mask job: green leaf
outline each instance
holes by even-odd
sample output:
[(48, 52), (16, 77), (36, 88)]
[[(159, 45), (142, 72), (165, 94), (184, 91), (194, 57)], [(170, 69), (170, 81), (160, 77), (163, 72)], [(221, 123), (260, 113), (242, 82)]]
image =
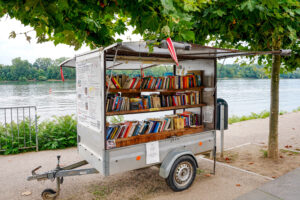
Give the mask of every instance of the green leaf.
[(182, 32), (181, 34), (184, 40), (187, 41), (194, 41), (195, 39), (195, 33), (192, 31), (184, 31), (186, 32)]
[(213, 13), (215, 13), (219, 16), (221, 17), (226, 14), (224, 11), (220, 10), (217, 10)]
[(175, 11), (175, 9), (173, 5), (173, 0), (161, 0), (162, 5), (166, 13), (169, 13), (171, 11)]

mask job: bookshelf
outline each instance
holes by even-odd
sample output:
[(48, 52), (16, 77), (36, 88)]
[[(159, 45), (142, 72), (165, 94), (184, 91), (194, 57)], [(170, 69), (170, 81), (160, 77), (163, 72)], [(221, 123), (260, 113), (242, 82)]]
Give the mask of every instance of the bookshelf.
[[(142, 88), (136, 89), (124, 89), (110, 88), (105, 92), (112, 93), (121, 93), (121, 95), (130, 98), (136, 98), (136, 96), (141, 96), (141, 92), (153, 92), (162, 94), (167, 96), (171, 96), (178, 92), (199, 92), (199, 100), (198, 104), (189, 105), (173, 106), (145, 109), (132, 110), (120, 111), (107, 111), (105, 116), (125, 115), (145, 113), (156, 112), (169, 111), (173, 110), (173, 114), (176, 114), (176, 110), (182, 109), (184, 110), (190, 108), (200, 108), (200, 125), (178, 129), (176, 129), (165, 131), (132, 136), (123, 138), (117, 138), (113, 139), (115, 144), (115, 148), (124, 147), (144, 143), (166, 139), (172, 137), (176, 137), (184, 135), (199, 133), (204, 131), (204, 126), (202, 120), (202, 108), (207, 105), (202, 102), (202, 91), (206, 87), (202, 85), (200, 86), (187, 88), (175, 89), (140, 89)], [(203, 73), (201, 73), (201, 80), (203, 80)], [(174, 67), (174, 74), (176, 75), (175, 65)], [(115, 130), (114, 128), (110, 127), (110, 130)], [(115, 87), (120, 86), (118, 83)], [(121, 88), (125, 85), (121, 84)], [(107, 127), (110, 125), (108, 123)], [(120, 82), (120, 78), (118, 81)], [(116, 80), (113, 81), (116, 82)], [(116, 134), (116, 132), (113, 133)]]
[(116, 139), (116, 147), (121, 147), (133, 145), (143, 143), (160, 140), (166, 139), (175, 136), (180, 136), (184, 135), (197, 133), (205, 131), (204, 130), (204, 126), (202, 125), (197, 127), (183, 128), (185, 129), (167, 131), (156, 133), (152, 133), (144, 135), (133, 136), (126, 138), (122, 138)]
[(111, 93), (119, 93), (117, 92), (126, 93), (132, 93), (149, 92), (159, 92), (170, 93), (174, 92), (189, 91), (200, 91), (204, 88), (205, 88), (204, 86), (200, 86), (200, 87), (189, 88), (181, 89), (109, 89), (108, 91)]
[(120, 111), (108, 112), (107, 111), (106, 116), (120, 115), (133, 114), (141, 113), (152, 112), (156, 112), (172, 110), (183, 109), (190, 108), (194, 108), (206, 106), (206, 104), (196, 104), (192, 105), (189, 105), (177, 106), (163, 107), (159, 108), (143, 109), (138, 110)]

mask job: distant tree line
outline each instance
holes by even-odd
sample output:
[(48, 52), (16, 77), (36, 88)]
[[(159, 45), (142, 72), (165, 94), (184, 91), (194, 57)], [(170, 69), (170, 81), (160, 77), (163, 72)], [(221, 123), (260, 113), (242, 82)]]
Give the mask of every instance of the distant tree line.
[[(23, 60), (19, 57), (12, 60), (12, 65), (0, 65), (0, 81), (21, 81), (34, 80), (43, 81), (51, 79), (57, 80), (61, 79), (59, 63), (67, 59), (63, 57), (55, 60), (49, 58), (40, 58), (36, 59), (34, 63), (31, 63), (26, 60)], [(67, 68), (63, 68), (63, 72), (65, 79), (75, 79), (75, 69)]]
[[(257, 65), (246, 65), (242, 66), (238, 64), (225, 64), (227, 65), (218, 64), (217, 73), (218, 78), (247, 78), (260, 79), (269, 78), (269, 74), (271, 74), (263, 67), (265, 66)], [(281, 71), (280, 77), (282, 78), (286, 78), (293, 79), (300, 78), (300, 68), (299, 68), (292, 72), (289, 72)]]
[[(63, 57), (58, 59), (54, 60), (50, 58), (40, 58), (36, 59), (34, 63), (31, 63), (18, 57), (12, 60), (12, 65), (0, 65), (0, 81), (19, 81), (36, 80), (40, 81), (51, 80), (61, 80), (60, 69), (59, 64), (63, 61), (67, 59)], [(228, 64), (224, 65), (218, 64), (217, 72), (218, 78), (247, 78), (260, 79), (269, 78), (269, 74), (263, 66), (259, 65), (246, 65), (242, 66), (238, 64)], [(173, 72), (173, 66), (155, 66), (157, 67), (147, 68), (143, 71), (145, 76), (162, 76), (166, 73)], [(120, 74), (126, 74), (132, 77), (137, 76), (141, 74), (140, 70), (113, 70), (113, 75)], [(293, 72), (282, 72), (280, 75), (281, 78), (289, 78), (291, 79), (300, 78), (300, 68), (299, 68)], [(75, 73), (75, 69), (69, 68), (64, 68), (63, 71), (65, 79), (75, 79), (76, 75)], [(108, 70), (107, 74), (110, 74), (112, 71)]]

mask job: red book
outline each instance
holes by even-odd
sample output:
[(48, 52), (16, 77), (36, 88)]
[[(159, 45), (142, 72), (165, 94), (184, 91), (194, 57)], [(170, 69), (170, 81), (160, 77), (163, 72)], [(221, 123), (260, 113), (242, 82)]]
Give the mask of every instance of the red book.
[(128, 125), (128, 127), (125, 131), (124, 136), (123, 134), (123, 138), (126, 138), (128, 135), (132, 125), (132, 122), (125, 122), (125, 125)]
[(135, 88), (136, 89), (140, 89), (141, 81), (141, 79), (140, 79), (137, 84)]
[(119, 85), (114, 77), (111, 79), (113, 83), (117, 89), (120, 89), (120, 85)]
[(153, 77), (151, 77), (149, 81), (147, 89), (150, 89), (151, 88), (152, 80), (153, 82)]
[(132, 89), (133, 85), (135, 84), (136, 78), (131, 79), (133, 80), (129, 88)]
[(164, 121), (159, 132), (162, 132), (164, 129), (166, 122), (166, 120), (164, 120)]
[(177, 106), (175, 96), (172, 96), (173, 104), (173, 106)]

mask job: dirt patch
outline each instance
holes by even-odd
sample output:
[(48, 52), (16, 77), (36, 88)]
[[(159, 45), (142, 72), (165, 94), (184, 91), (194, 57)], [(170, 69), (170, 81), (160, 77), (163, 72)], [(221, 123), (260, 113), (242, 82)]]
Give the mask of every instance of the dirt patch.
[[(150, 167), (152, 168), (147, 168), (110, 176), (86, 186), (86, 190), (89, 194), (85, 196), (90, 198), (88, 199), (101, 200), (119, 200), (123, 199), (134, 200), (138, 200), (156, 197), (160, 195), (166, 194), (172, 191), (167, 185), (164, 179), (159, 176), (159, 169), (156, 167)], [(197, 169), (196, 179), (201, 178), (201, 179), (210, 177), (209, 170), (207, 169)], [(74, 196), (67, 199), (69, 200), (75, 198)], [(81, 199), (80, 197), (76, 196), (76, 199)]]
[(231, 165), (269, 177), (276, 178), (300, 166), (300, 154), (286, 149), (280, 149), (279, 155), (279, 159), (276, 161), (267, 158), (267, 146), (254, 144), (250, 144), (244, 146), (227, 151), (224, 152), (224, 159), (219, 158), (219, 154), (217, 160), (221, 162), (224, 162)]

